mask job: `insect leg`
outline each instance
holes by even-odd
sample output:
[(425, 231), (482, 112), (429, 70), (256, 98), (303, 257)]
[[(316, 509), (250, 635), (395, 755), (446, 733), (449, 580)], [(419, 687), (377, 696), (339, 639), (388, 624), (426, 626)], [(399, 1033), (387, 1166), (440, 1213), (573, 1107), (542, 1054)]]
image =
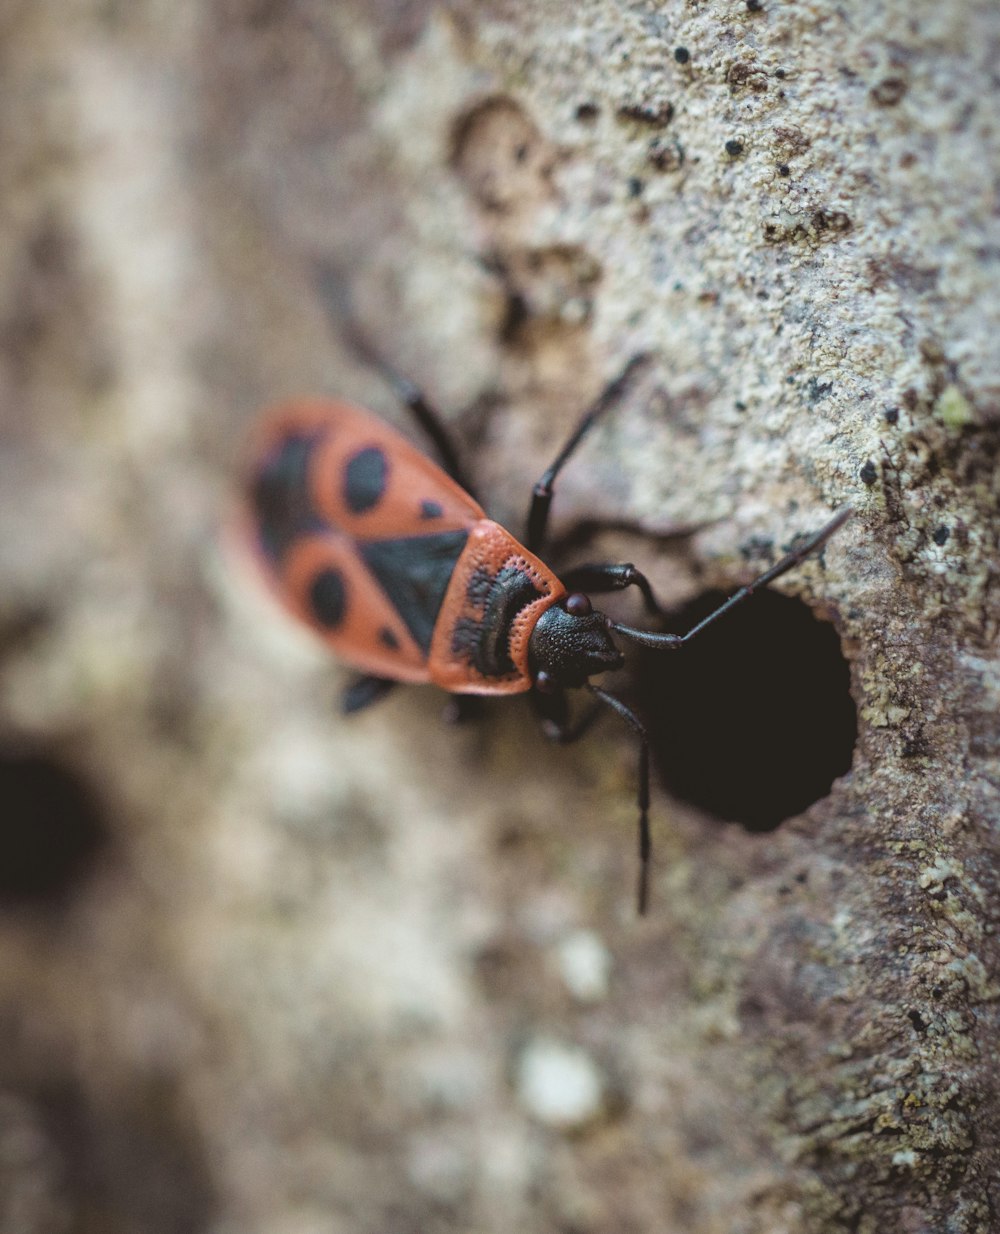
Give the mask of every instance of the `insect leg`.
[(344, 327), (345, 335), (352, 348), (368, 364), (378, 372), (412, 414), (420, 427), (432, 443), (446, 472), (471, 495), (476, 496), (461, 464), (451, 436), (441, 416), (418, 386), (396, 370), (374, 347), (353, 321), (347, 321)]
[(578, 591), (590, 594), (602, 594), (620, 590), (632, 585), (637, 586), (642, 593), (647, 611), (654, 616), (661, 616), (664, 610), (655, 597), (648, 579), (630, 563), (615, 564), (607, 563), (588, 563), (571, 569), (562, 574), (562, 580), (568, 592)]
[(377, 371), (410, 411), (437, 451), (445, 471), (471, 495), (475, 494), (465, 475), (449, 432), (440, 415), (417, 386), (399, 372), (385, 359), (360, 327), (352, 313), (346, 279), (334, 266), (321, 263), (317, 268), (316, 281), (321, 297), (334, 318), (346, 342), (362, 361)]
[(631, 381), (637, 369), (648, 361), (649, 355), (642, 353), (632, 358), (621, 372), (603, 391), (582, 417), (568, 440), (554, 461), (534, 487), (526, 525), (525, 544), (532, 552), (539, 552), (543, 549), (555, 481), (559, 472), (575, 451), (587, 433), (610, 406), (617, 402)]
[(530, 696), (533, 707), (541, 723), (544, 734), (548, 739), (560, 744), (570, 744), (582, 738), (601, 713), (601, 706), (596, 702), (574, 721), (570, 720), (566, 694), (564, 690), (545, 692), (535, 689)]
[(343, 692), (341, 703), (342, 714), (351, 715), (364, 709), (378, 701), (391, 691), (397, 683), (393, 680), (371, 675), (363, 675), (356, 678)]
[(851, 507), (845, 506), (822, 528), (804, 541), (783, 558), (777, 564), (737, 591), (716, 609), (683, 635), (678, 635), (639, 630), (616, 622), (609, 623), (611, 629), (629, 640), (654, 649), (670, 649), (682, 646), (763, 587), (785, 574), (817, 550), (845, 523), (852, 513)]
[(442, 718), (445, 723), (452, 725), (459, 725), (478, 720), (482, 717), (484, 700), (481, 696), (470, 694), (453, 694), (449, 698), (442, 712)]
[(639, 811), (638, 844), (639, 856), (639, 868), (637, 898), (638, 915), (645, 915), (648, 904), (649, 883), (652, 846), (648, 815), (650, 798), (650, 777), (649, 744), (647, 730), (639, 719), (623, 701), (588, 683), (587, 688), (600, 702), (609, 706), (632, 727), (639, 739), (639, 761), (637, 803)]

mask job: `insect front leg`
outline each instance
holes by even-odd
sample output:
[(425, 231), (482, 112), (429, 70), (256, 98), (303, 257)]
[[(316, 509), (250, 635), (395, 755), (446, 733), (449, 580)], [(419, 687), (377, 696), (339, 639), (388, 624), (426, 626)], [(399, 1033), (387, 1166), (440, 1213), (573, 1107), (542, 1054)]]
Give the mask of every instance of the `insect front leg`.
[(807, 538), (775, 565), (741, 588), (686, 633), (679, 635), (640, 630), (615, 622), (610, 622), (610, 629), (637, 644), (655, 649), (673, 649), (683, 646), (755, 593), (792, 569), (821, 548), (825, 543), (852, 515), (852, 508), (846, 505), (820, 530)]
[(565, 689), (543, 690), (535, 689), (530, 696), (532, 705), (540, 721), (544, 735), (550, 740), (562, 745), (571, 744), (585, 735), (602, 712), (600, 703), (593, 703), (575, 720), (571, 719), (567, 695)]
[(615, 564), (609, 563), (589, 563), (569, 569), (562, 576), (562, 581), (569, 592), (582, 592), (588, 594), (604, 594), (625, 589), (630, 586), (637, 586), (642, 594), (647, 612), (652, 616), (661, 616), (665, 613), (655, 596), (647, 578), (630, 563)]
[(583, 737), (602, 713), (605, 705), (614, 710), (631, 726), (639, 738), (640, 748), (637, 800), (639, 815), (638, 845), (639, 869), (637, 892), (637, 912), (643, 916), (647, 911), (652, 846), (648, 815), (650, 799), (650, 771), (648, 734), (642, 722), (622, 701), (588, 683), (587, 689), (594, 695), (594, 702), (575, 720), (570, 719), (566, 691), (559, 689), (549, 692), (533, 691), (531, 696), (533, 705), (542, 722), (543, 731), (548, 738), (562, 744), (569, 744)]
[(612, 708), (635, 732), (639, 741), (639, 762), (637, 796), (637, 804), (639, 812), (638, 829), (638, 843), (639, 869), (637, 895), (637, 906), (639, 915), (645, 915), (648, 903), (652, 843), (649, 822), (650, 786), (649, 734), (642, 722), (623, 701), (588, 683), (587, 689), (602, 703)]

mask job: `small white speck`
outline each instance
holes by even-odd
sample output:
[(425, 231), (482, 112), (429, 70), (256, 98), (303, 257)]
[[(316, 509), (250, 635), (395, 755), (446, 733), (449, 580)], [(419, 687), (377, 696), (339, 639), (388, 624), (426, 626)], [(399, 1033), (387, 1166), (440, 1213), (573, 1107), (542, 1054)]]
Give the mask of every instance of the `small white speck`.
[(612, 960), (609, 952), (598, 935), (590, 930), (578, 930), (567, 936), (557, 945), (556, 956), (561, 977), (570, 994), (579, 1002), (588, 1003), (599, 1002), (607, 997)]
[(518, 1062), (516, 1083), (520, 1100), (531, 1115), (547, 1125), (564, 1130), (576, 1129), (593, 1120), (600, 1112), (603, 1104), (604, 1082), (596, 1063), (583, 1049), (544, 1037), (538, 1037), (528, 1044)]

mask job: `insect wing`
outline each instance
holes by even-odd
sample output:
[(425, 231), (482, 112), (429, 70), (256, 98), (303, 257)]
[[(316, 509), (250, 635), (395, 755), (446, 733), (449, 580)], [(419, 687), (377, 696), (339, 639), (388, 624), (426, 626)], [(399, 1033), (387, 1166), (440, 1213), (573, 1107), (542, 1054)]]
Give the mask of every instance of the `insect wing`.
[(250, 522), (256, 557), (270, 586), (286, 608), (313, 628), (341, 658), (368, 672), (405, 681), (428, 680), (427, 659), (434, 625), (454, 566), (465, 545), (470, 528), (485, 515), (466, 492), (400, 434), (370, 414), (341, 402), (311, 400), (285, 404), (266, 417), (255, 449), (250, 488)]

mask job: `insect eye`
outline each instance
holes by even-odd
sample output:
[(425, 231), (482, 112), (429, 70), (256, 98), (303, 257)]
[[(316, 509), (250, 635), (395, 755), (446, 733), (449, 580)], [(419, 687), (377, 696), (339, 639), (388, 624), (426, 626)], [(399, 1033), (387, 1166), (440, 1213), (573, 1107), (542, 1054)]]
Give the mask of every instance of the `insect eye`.
[(542, 693), (552, 693), (555, 689), (555, 684), (552, 679), (551, 675), (543, 670), (535, 674), (534, 685), (537, 690)]
[(590, 599), (584, 593), (574, 593), (568, 596), (564, 604), (565, 611), (574, 616), (590, 616), (593, 610)]

